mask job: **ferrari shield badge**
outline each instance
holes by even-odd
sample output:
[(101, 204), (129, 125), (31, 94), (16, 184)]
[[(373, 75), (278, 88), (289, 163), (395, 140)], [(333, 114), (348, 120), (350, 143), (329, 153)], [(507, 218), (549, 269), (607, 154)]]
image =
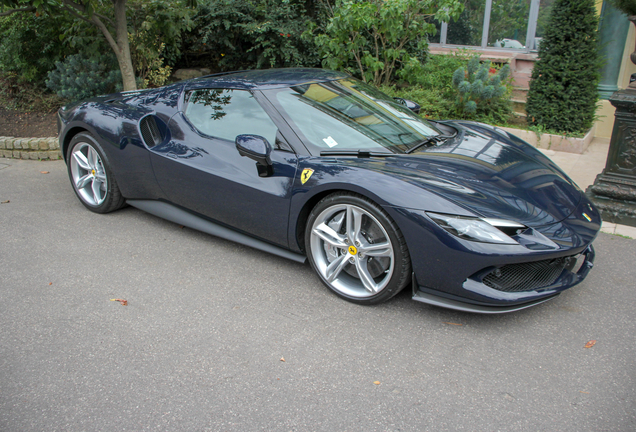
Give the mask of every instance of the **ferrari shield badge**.
[(306, 168), (302, 171), (301, 176), (301, 183), (304, 185), (309, 179), (312, 175), (314, 171), (315, 170), (308, 168)]

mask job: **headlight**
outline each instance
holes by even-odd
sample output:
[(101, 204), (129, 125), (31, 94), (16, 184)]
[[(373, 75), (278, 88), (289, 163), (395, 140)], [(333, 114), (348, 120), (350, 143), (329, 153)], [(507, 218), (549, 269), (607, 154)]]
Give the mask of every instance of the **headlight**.
[(450, 233), (460, 238), (473, 241), (502, 244), (519, 244), (503, 231), (513, 234), (527, 229), (524, 225), (515, 222), (497, 219), (481, 219), (431, 213), (427, 212), (428, 216), (441, 227)]

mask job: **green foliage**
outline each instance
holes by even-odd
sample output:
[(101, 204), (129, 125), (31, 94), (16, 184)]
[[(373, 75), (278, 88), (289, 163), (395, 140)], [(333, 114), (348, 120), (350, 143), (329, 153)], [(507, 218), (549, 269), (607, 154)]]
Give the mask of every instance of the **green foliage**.
[(17, 74), (21, 82), (43, 83), (47, 72), (54, 68), (55, 62), (61, 60), (68, 49), (59, 37), (59, 28), (66, 28), (71, 22), (63, 17), (52, 17), (46, 14), (37, 16), (33, 13), (23, 13), (0, 18), (0, 63), (0, 70), (6, 73), (13, 72)]
[(147, 41), (147, 33), (142, 31), (135, 34), (129, 32), (129, 43), (132, 61), (138, 78), (143, 82), (142, 88), (153, 87), (158, 87), (167, 83), (173, 69), (168, 65), (164, 65), (164, 60), (161, 56), (165, 48), (165, 44), (162, 43), (157, 46), (152, 42)]
[[(193, 17), (196, 11), (188, 6), (185, 0), (133, 0), (128, 3), (128, 25), (129, 41), (134, 41), (135, 47), (131, 46), (131, 55), (133, 49), (139, 51), (137, 55), (138, 59), (141, 54), (144, 58), (144, 63), (149, 64), (156, 60), (154, 55), (149, 58), (149, 53), (140, 53), (153, 50), (157, 51), (161, 50), (161, 61), (172, 67), (180, 60), (184, 46), (184, 35), (192, 30), (194, 25)], [(133, 57), (133, 62), (137, 70), (143, 69), (144, 65), (139, 67)], [(162, 43), (164, 47), (160, 49)]]
[(615, 7), (623, 12), (628, 15), (636, 15), (636, 0), (610, 0), (610, 1)]
[(417, 84), (406, 86), (382, 86), (380, 90), (394, 97), (400, 97), (414, 101), (421, 106), (421, 114), (426, 117), (437, 119), (446, 118), (450, 118), (452, 92), (453, 88), (452, 80), (454, 70), (459, 67), (465, 67), (467, 62), (465, 58), (453, 55), (430, 55), (423, 66), (421, 73), (418, 77)]
[[(436, 119), (458, 118), (455, 102), (458, 86), (465, 81), (469, 60), (465, 54), (461, 53), (457, 55), (431, 55), (424, 65), (417, 84), (406, 87), (394, 86), (382, 86), (381, 90), (391, 96), (412, 100), (421, 105), (421, 115), (427, 118)], [(503, 125), (508, 124), (511, 119), (511, 112), (510, 103), (507, 98), (510, 91), (507, 80), (500, 81), (505, 84), (505, 96), (490, 99), (489, 103), (483, 104), (471, 103), (466, 110), (475, 110), (472, 116), (474, 120)], [(475, 78), (480, 68), (475, 68), (473, 59), (470, 67)], [(463, 85), (471, 86), (470, 81)], [(502, 76), (498, 72), (496, 76)], [(484, 91), (489, 87), (485, 86)]]
[(439, 20), (446, 20), (459, 15), (463, 7), (459, 0), (373, 0), (365, 1), (343, 0), (336, 2), (328, 22), (324, 28), (313, 26), (304, 34), (305, 39), (314, 41), (318, 49), (324, 67), (348, 72), (376, 85), (387, 85), (399, 79), (410, 82), (416, 82), (416, 77), (422, 73), (421, 53), (427, 50), (427, 35), (435, 31), (435, 26), (429, 22), (434, 15)]
[(184, 1), (178, 0), (133, 0), (128, 7), (128, 36), (132, 62), (137, 76), (142, 82), (142, 87), (155, 87), (163, 85), (168, 81), (172, 71), (172, 66), (181, 58), (183, 46), (183, 35), (187, 32), (192, 30), (194, 10), (188, 7)]
[(194, 18), (194, 29), (188, 36), (189, 51), (187, 55), (188, 62), (212, 67), (213, 69), (228, 70), (251, 68), (274, 67), (312, 66), (319, 64), (312, 41), (301, 40), (301, 35), (307, 25), (308, 16), (302, 0), (204, 0), (199, 3), (198, 13)]
[(406, 86), (380, 86), (382, 91), (394, 97), (400, 97), (414, 101), (421, 106), (421, 114), (426, 117), (437, 119), (447, 118), (451, 117), (453, 90), (453, 73), (457, 68), (466, 66), (467, 58), (462, 55), (430, 55), (422, 67), (421, 72), (417, 78), (417, 84)]
[(465, 55), (430, 55), (422, 67), (422, 71), (417, 79), (417, 84), (406, 86), (380, 86), (381, 90), (388, 95), (411, 100), (419, 104), (421, 108), (420, 112), (422, 116), (434, 119), (442, 119), (452, 117), (453, 106), (452, 102), (454, 89), (453, 84), (453, 72), (459, 68), (465, 67), (468, 61)]
[(121, 73), (118, 69), (112, 57), (106, 56), (96, 59), (88, 59), (78, 55), (68, 56), (63, 62), (56, 62), (56, 69), (49, 72), (46, 82), (47, 87), (58, 94), (58, 96), (74, 101), (121, 90)]
[(557, 130), (563, 133), (583, 132), (591, 127), (595, 119), (596, 103), (598, 98), (597, 87), (600, 77), (600, 60), (598, 52), (597, 35), (598, 20), (593, 0), (557, 0), (553, 6), (550, 22), (540, 47), (539, 60), (533, 69), (526, 107), (529, 125), (540, 126), (546, 129)]
[[(455, 98), (454, 115), (460, 118), (475, 118), (479, 111), (485, 117), (501, 110), (508, 92), (506, 84), (511, 69), (507, 63), (498, 71), (492, 67), (490, 60), (481, 64), (479, 55), (474, 55), (467, 64), (466, 69), (460, 67), (453, 74), (452, 80), (455, 90)], [(507, 114), (509, 115), (510, 107)]]

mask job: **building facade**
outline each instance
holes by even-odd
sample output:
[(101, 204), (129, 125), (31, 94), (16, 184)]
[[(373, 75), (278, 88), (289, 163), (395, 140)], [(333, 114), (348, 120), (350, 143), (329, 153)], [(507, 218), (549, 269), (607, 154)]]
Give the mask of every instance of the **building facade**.
[[(495, 63), (509, 63), (511, 68), (514, 88), (513, 99), (516, 111), (523, 115), (526, 97), (533, 67), (538, 58), (538, 53), (543, 35), (549, 23), (550, 12), (555, 0), (465, 0), (465, 10), (456, 22), (438, 23), (438, 32), (430, 42), (430, 52), (434, 54), (450, 53), (459, 49), (469, 49), (480, 53), (484, 59), (488, 59)], [(615, 109), (608, 100), (612, 93), (629, 85), (631, 74), (636, 73), (636, 67), (629, 58), (629, 54), (634, 51), (636, 42), (636, 27), (630, 23), (626, 15), (616, 9), (606, 0), (597, 0), (596, 5), (599, 16), (599, 48), (604, 61), (599, 88), (599, 102), (597, 112), (598, 119), (595, 125), (595, 137), (610, 138), (613, 126)]]

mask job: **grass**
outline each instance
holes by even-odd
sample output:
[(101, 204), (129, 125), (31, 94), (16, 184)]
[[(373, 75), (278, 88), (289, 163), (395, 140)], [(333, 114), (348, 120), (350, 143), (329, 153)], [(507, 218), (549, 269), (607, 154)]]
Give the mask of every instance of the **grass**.
[(615, 233), (611, 234), (618, 237), (621, 237), (627, 239), (632, 239), (634, 238), (624, 235)]

